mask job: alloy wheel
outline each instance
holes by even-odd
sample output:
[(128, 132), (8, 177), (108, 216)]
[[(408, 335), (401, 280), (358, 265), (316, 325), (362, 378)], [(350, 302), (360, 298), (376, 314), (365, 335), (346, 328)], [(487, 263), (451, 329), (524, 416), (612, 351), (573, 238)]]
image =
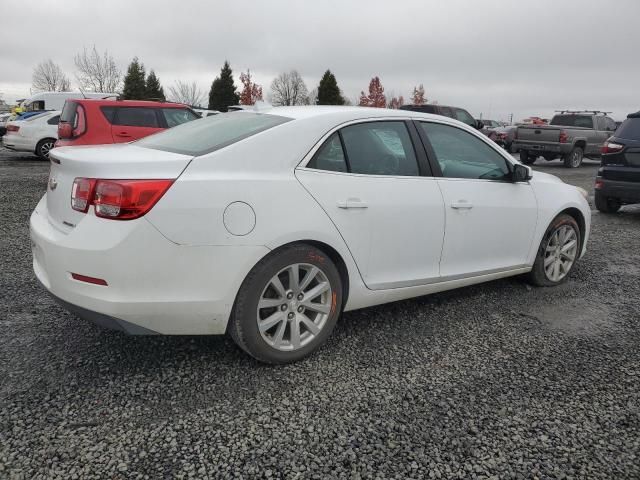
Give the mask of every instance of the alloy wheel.
[(561, 225), (550, 236), (544, 252), (544, 267), (545, 273), (548, 279), (554, 282), (558, 282), (564, 278), (570, 271), (575, 261), (578, 250), (578, 239), (575, 229), (568, 225)]
[(50, 150), (54, 147), (54, 142), (46, 142), (41, 145), (40, 150), (41, 155), (45, 158), (49, 158), (49, 154)]
[(303, 347), (313, 340), (321, 331), (330, 315), (335, 297), (330, 283), (326, 275), (319, 267), (310, 264), (296, 263), (286, 267), (271, 278), (264, 289), (260, 297), (257, 308), (257, 317), (258, 329), (265, 342), (273, 348), (282, 351), (294, 351)]

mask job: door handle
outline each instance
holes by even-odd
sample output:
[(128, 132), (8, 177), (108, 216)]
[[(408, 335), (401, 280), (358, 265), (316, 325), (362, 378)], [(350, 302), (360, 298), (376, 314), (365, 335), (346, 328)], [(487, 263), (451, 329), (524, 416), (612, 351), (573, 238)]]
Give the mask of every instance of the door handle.
[(337, 204), (338, 208), (345, 209), (364, 209), (369, 208), (367, 204), (361, 200), (357, 198), (350, 198), (346, 200), (338, 201)]
[(131, 137), (131, 135), (125, 132), (120, 132), (115, 134), (117, 135), (115, 136), (122, 137)]
[(473, 208), (473, 204), (463, 200), (460, 201), (456, 202), (455, 202), (451, 204), (451, 208), (458, 209), (469, 209)]

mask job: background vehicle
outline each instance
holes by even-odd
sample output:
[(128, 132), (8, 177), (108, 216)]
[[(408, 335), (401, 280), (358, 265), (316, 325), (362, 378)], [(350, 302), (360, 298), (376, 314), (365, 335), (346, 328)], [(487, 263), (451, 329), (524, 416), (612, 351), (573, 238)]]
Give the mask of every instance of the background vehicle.
[(495, 120), (483, 119), (479, 121), (481, 121), (483, 125), (481, 132), (490, 138), (491, 140), (496, 141), (498, 138), (498, 134), (497, 130), (503, 126)]
[(40, 92), (23, 101), (20, 106), (26, 111), (58, 110), (62, 110), (66, 99), (103, 99), (110, 98), (114, 100), (118, 97), (118, 93), (112, 93), (94, 92), (90, 93), (72, 92)]
[(424, 104), (426, 105), (404, 105), (399, 108), (402, 110), (407, 110), (417, 112), (434, 114), (444, 116), (458, 120), (468, 125), (473, 128), (480, 130), (485, 126), (480, 120), (475, 120), (466, 110), (461, 108), (442, 105)]
[(640, 111), (627, 116), (627, 118), (616, 131), (614, 135), (607, 140), (602, 147), (601, 163), (595, 183), (595, 204), (597, 209), (604, 213), (616, 213), (622, 205), (627, 204), (640, 203)]
[(593, 158), (599, 158), (602, 145), (607, 138), (616, 130), (616, 123), (605, 114), (609, 112), (589, 111), (560, 111), (560, 113), (554, 116), (549, 125), (523, 125), (518, 127), (514, 143), (519, 150), (522, 163), (529, 165), (534, 163), (539, 156), (543, 156), (547, 160), (552, 160), (560, 157), (566, 167), (575, 168), (580, 166), (584, 157)]
[(54, 149), (49, 182), (53, 184), (30, 217), (35, 273), (43, 285), (71, 310), (105, 325), (134, 333), (191, 334), (230, 334), (241, 348), (262, 361), (277, 363), (296, 361), (318, 348), (327, 338), (341, 312), (529, 272), (533, 284), (551, 286), (563, 282), (585, 249), (590, 225), (590, 210), (583, 193), (549, 175), (526, 168), (476, 130), (446, 117), (404, 111), (355, 107), (277, 107), (263, 112), (225, 113), (179, 126), (128, 145)]
[(513, 144), (516, 132), (518, 125), (507, 125), (495, 129), (496, 135), (495, 142), (499, 145), (503, 147), (507, 152), (512, 153), (517, 153), (517, 149)]
[(25, 120), (17, 120), (8, 123), (6, 127), (6, 133), (2, 138), (2, 144), (7, 148), (17, 151), (32, 152), (42, 158), (48, 158), (49, 152), (53, 147), (57, 138), (57, 132), (60, 115), (60, 111), (54, 111), (50, 112), (42, 112), (38, 115), (32, 117)]
[(62, 111), (58, 132), (58, 140), (56, 147), (65, 146), (105, 144), (130, 142), (189, 121), (201, 118), (184, 104), (165, 102), (117, 100), (67, 100)]
[(2, 137), (6, 132), (6, 123), (10, 120), (8, 119), (12, 116), (11, 112), (7, 113), (0, 114), (0, 137)]

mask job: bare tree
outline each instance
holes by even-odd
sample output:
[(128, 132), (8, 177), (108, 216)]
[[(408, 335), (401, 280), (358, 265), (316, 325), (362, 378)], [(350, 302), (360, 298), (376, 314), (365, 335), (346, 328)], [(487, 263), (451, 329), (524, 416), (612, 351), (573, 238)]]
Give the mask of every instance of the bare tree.
[(192, 106), (200, 106), (204, 101), (205, 97), (201, 89), (197, 85), (195, 81), (190, 83), (179, 81), (176, 81), (174, 86), (169, 86), (169, 99), (174, 102), (183, 103)]
[(278, 106), (301, 105), (309, 105), (308, 90), (302, 78), (296, 70), (288, 72), (282, 73), (274, 79), (271, 85), (271, 103)]
[(81, 89), (88, 91), (99, 92), (116, 92), (120, 87), (122, 75), (113, 58), (107, 51), (100, 55), (95, 46), (88, 52), (85, 46), (82, 53), (77, 54), (74, 59), (75, 64), (77, 69), (76, 78)]
[(61, 92), (70, 90), (70, 83), (69, 79), (62, 70), (61, 67), (54, 63), (50, 58), (41, 62), (34, 68), (32, 76), (32, 89), (35, 91), (44, 91)]

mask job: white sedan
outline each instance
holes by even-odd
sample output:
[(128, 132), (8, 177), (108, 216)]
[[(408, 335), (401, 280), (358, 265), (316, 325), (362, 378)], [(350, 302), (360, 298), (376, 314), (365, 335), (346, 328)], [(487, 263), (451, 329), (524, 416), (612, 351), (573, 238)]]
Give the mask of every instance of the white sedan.
[(25, 120), (17, 120), (8, 122), (6, 126), (6, 132), (2, 139), (2, 144), (7, 148), (16, 151), (31, 152), (44, 159), (48, 158), (49, 152), (54, 146), (57, 139), (57, 131), (61, 111), (46, 111), (41, 114), (30, 117)]
[(35, 275), (66, 308), (99, 324), (134, 334), (230, 334), (240, 347), (262, 362), (283, 363), (298, 360), (318, 348), (329, 336), (341, 312), (526, 273), (534, 285), (551, 286), (563, 282), (586, 249), (590, 226), (590, 210), (584, 191), (520, 164), (480, 133), (450, 118), (406, 111), (349, 107), (277, 107), (260, 112), (226, 113), (188, 123), (130, 144), (79, 148), (60, 147), (51, 152), (51, 169), (47, 192), (30, 217)]

